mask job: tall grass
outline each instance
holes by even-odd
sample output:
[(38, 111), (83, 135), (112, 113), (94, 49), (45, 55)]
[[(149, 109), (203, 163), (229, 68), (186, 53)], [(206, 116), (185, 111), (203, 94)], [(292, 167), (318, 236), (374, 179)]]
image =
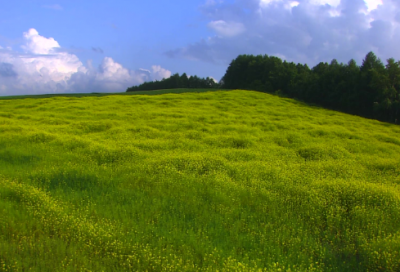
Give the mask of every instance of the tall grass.
[(400, 271), (400, 127), (309, 106), (296, 101), (250, 91), (219, 91), (217, 92), (122, 96), (29, 98), (0, 101), (0, 271), (146, 271)]

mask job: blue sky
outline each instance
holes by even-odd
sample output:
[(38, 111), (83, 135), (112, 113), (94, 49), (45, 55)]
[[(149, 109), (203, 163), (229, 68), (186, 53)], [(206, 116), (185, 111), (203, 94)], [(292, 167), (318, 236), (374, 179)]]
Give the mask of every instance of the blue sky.
[(265, 54), (278, 56), (288, 61), (307, 63), (312, 66), (321, 61), (330, 61), (335, 58), (344, 63), (353, 58), (360, 64), (364, 56), (371, 50), (384, 60), (390, 57), (400, 60), (400, 1), (396, 0), (210, 0), (139, 1), (99, 0), (94, 1), (60, 0), (3, 1), (0, 5), (0, 95), (76, 92), (123, 92), (127, 87), (152, 80), (159, 80), (172, 74), (185, 72), (189, 75), (208, 76), (220, 81), (230, 62), (240, 54)]

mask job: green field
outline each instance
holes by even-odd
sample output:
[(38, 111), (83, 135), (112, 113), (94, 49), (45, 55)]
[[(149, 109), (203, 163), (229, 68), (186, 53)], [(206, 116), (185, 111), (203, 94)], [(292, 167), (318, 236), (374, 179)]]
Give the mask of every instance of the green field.
[(194, 93), (183, 93), (178, 94), (147, 95), (65, 96), (0, 100), (0, 271), (400, 271), (400, 127), (310, 106), (297, 101), (251, 91), (221, 91)]
[(130, 95), (153, 95), (166, 94), (175, 93), (175, 94), (191, 92), (194, 93), (198, 93), (214, 91), (218, 91), (218, 89), (189, 89), (179, 88), (177, 89), (167, 89), (148, 91), (136, 91), (120, 93), (79, 93), (51, 94), (30, 95), (8, 96), (0, 96), (0, 100), (4, 100), (23, 99), (29, 98), (40, 99), (44, 98), (65, 97), (94, 97), (111, 96), (115, 95), (119, 96)]

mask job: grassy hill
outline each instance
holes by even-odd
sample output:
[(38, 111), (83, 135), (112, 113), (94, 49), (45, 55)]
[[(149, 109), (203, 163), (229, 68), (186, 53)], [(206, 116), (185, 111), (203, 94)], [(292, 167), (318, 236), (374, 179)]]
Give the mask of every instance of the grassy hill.
[(175, 89), (163, 89), (148, 91), (135, 91), (119, 93), (75, 93), (53, 94), (27, 95), (7, 96), (0, 96), (0, 100), (27, 99), (25, 98), (41, 99), (45, 98), (64, 97), (76, 97), (74, 98), (83, 97), (94, 97), (111, 96), (118, 95), (116, 96), (135, 95), (155, 95), (175, 93), (175, 94), (191, 92), (194, 93), (198, 93), (214, 91), (218, 91), (218, 89), (192, 89), (179, 88)]
[(296, 101), (256, 92), (235, 90), (210, 92), (155, 95), (124, 95), (36, 98), (0, 100), (0, 271), (72, 271), (367, 271), (400, 271), (400, 127), (306, 105)]

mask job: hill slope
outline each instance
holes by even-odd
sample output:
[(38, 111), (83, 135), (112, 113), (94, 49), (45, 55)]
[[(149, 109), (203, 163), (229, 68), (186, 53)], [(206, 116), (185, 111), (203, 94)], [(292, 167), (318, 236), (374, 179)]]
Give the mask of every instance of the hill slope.
[(201, 93), (166, 94), (157, 96), (54, 97), (39, 99), (0, 100), (0, 270), (15, 271), (31, 268), (35, 271), (115, 270), (152, 271), (254, 271), (258, 268), (273, 271), (400, 271), (400, 245), (400, 127), (305, 105), (299, 102), (256, 92), (238, 90)]

